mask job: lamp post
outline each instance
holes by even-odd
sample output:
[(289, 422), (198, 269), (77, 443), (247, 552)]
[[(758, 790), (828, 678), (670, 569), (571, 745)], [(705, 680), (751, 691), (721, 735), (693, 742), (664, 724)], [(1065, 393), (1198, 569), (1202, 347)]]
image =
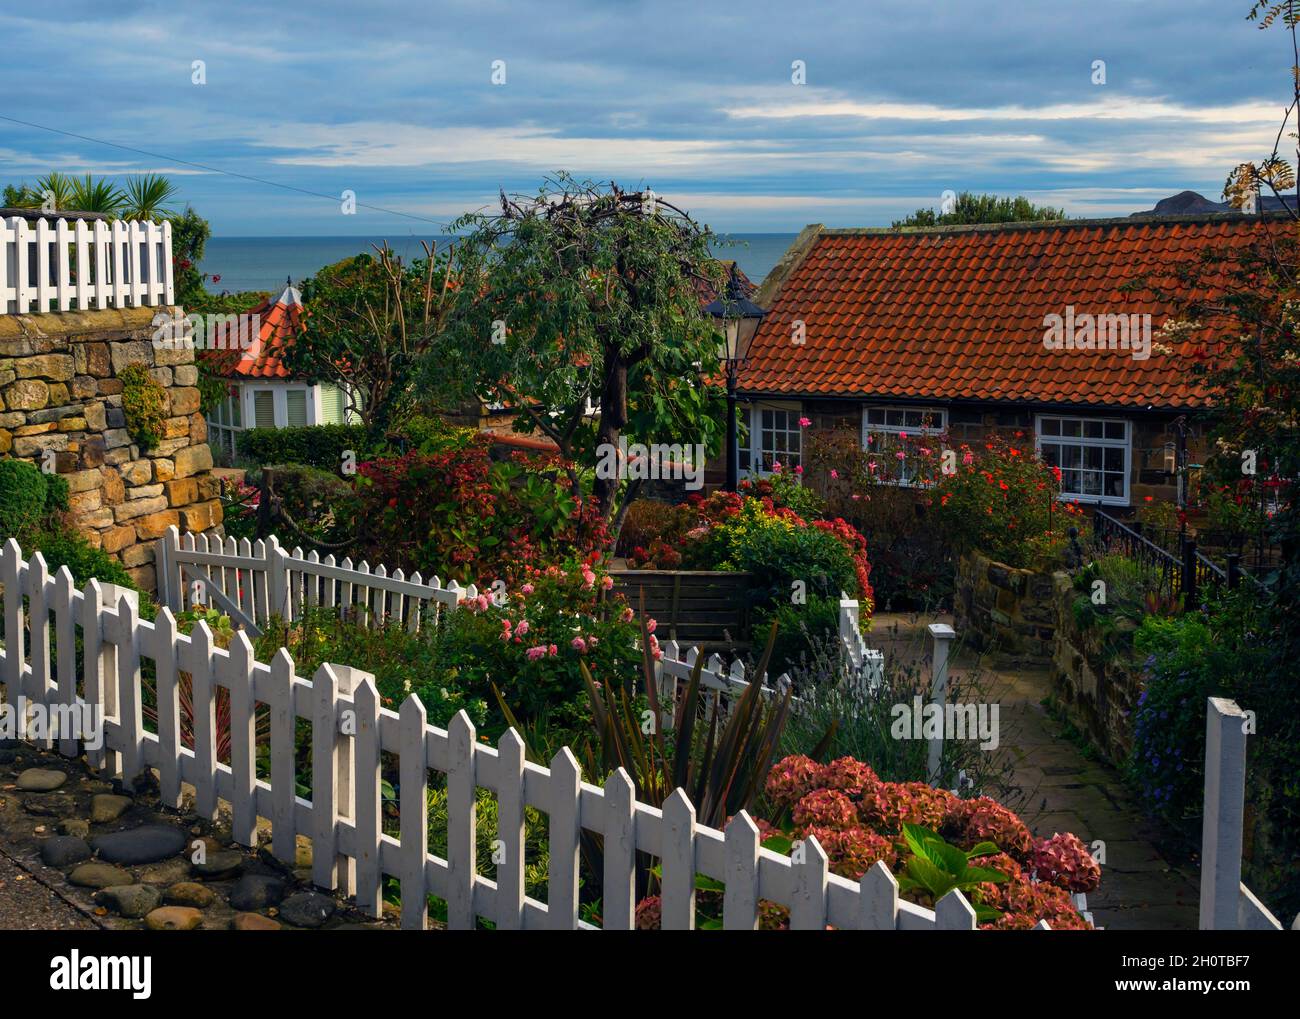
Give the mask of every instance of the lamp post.
[(738, 488), (739, 461), (737, 414), (737, 384), (738, 372), (747, 359), (753, 338), (766, 312), (746, 298), (733, 261), (724, 293), (704, 308), (704, 312), (714, 318), (723, 337), (719, 350), (719, 356), (725, 368), (727, 383), (727, 460), (726, 490), (733, 492)]

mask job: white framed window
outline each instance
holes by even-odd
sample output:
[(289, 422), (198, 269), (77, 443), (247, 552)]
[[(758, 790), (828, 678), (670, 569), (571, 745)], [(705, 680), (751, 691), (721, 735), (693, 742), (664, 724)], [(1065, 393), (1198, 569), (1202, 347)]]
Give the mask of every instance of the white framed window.
[(233, 463), (236, 453), (235, 441), (237, 433), (243, 430), (242, 417), (242, 402), (239, 396), (229, 396), (211, 409), (207, 419), (209, 445), (217, 458), (224, 463)]
[(881, 481), (906, 486), (915, 485), (918, 461), (911, 448), (911, 440), (944, 433), (947, 427), (947, 410), (940, 406), (864, 406), (862, 413), (862, 447), (869, 454), (877, 454), (868, 460), (878, 465), (873, 474)]
[(800, 403), (760, 403), (751, 408), (747, 448), (742, 449), (742, 468), (751, 474), (762, 475), (770, 474), (774, 463), (780, 463), (783, 470), (789, 470), (801, 465), (802, 451), (802, 428), (799, 422), (803, 415)]
[(247, 385), (243, 386), (244, 418), (249, 424), (245, 427), (266, 428), (296, 427), (316, 424), (322, 421), (323, 411), (320, 386), (296, 385), (275, 385), (267, 386)]
[(1036, 422), (1036, 435), (1039, 452), (1045, 462), (1061, 470), (1061, 498), (1100, 504), (1125, 505), (1129, 503), (1131, 456), (1131, 426), (1127, 420), (1049, 415), (1039, 415)]

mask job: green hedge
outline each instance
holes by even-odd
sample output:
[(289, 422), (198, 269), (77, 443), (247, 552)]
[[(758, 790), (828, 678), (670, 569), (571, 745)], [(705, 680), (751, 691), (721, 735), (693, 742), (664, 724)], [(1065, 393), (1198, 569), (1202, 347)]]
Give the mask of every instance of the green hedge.
[(358, 425), (329, 424), (323, 425), (281, 428), (255, 428), (238, 433), (237, 448), (240, 456), (259, 465), (294, 464), (306, 465), (337, 474), (346, 450), (354, 451), (357, 463), (372, 458), (383, 451), (367, 439), (365, 427)]
[(68, 508), (68, 487), (66, 479), (54, 474), (46, 474), (33, 464), (20, 460), (7, 458), (0, 461), (0, 542), (12, 537), (25, 545), (34, 534), (42, 528), (53, 513)]

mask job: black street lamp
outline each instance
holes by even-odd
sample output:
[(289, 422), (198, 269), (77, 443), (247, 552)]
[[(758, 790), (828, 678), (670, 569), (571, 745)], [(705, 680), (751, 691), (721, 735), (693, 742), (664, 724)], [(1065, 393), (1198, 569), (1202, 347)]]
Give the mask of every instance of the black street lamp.
[(719, 356), (725, 367), (727, 380), (727, 467), (726, 490), (733, 492), (738, 488), (739, 456), (737, 418), (737, 373), (748, 358), (751, 342), (766, 312), (746, 298), (733, 261), (724, 294), (704, 308), (704, 312), (714, 318), (723, 337), (719, 350)]

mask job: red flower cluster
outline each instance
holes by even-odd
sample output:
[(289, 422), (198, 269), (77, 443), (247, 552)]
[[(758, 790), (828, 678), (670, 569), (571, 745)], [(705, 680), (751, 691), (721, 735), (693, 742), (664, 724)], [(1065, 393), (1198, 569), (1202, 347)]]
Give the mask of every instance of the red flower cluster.
[[(1073, 907), (1070, 892), (1089, 892), (1097, 887), (1101, 872), (1080, 841), (1071, 834), (1036, 840), (1015, 813), (987, 797), (964, 800), (952, 793), (919, 782), (885, 783), (865, 764), (847, 756), (823, 766), (804, 756), (789, 756), (776, 764), (769, 774), (764, 792), (778, 813), (789, 810), (795, 838), (815, 837), (826, 853), (832, 872), (856, 881), (878, 860), (897, 872), (905, 865), (907, 852), (898, 837), (904, 824), (920, 825), (934, 831), (966, 852), (983, 842), (993, 842), (1002, 852), (979, 859), (979, 865), (1007, 874), (1008, 882), (979, 884), (973, 894), (977, 901), (1004, 913), (996, 921), (983, 925), (987, 929), (1029, 929), (1045, 918), (1053, 929), (1087, 929), (1088, 925)], [(766, 836), (772, 828), (760, 821), (760, 830)]]

